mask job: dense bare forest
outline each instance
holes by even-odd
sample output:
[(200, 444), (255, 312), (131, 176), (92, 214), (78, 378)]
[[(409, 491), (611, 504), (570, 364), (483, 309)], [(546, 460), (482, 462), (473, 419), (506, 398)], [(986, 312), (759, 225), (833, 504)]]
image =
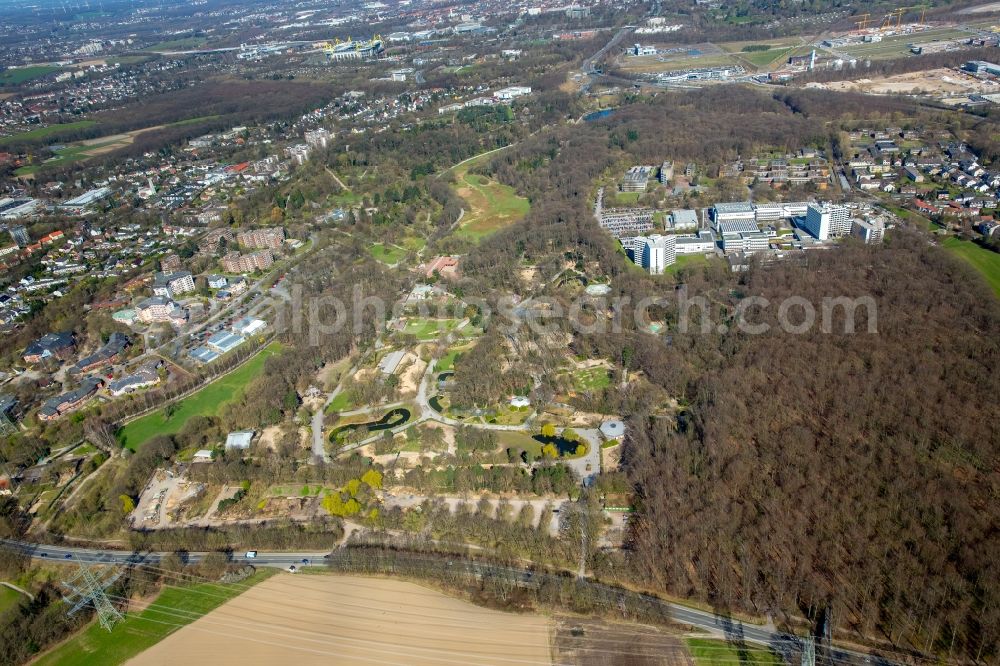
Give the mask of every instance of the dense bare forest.
[(873, 295), (877, 302), (878, 334), (866, 334), (862, 315), (854, 335), (813, 331), (806, 334), (728, 335), (718, 340), (720, 353), (705, 366), (693, 368), (685, 392), (691, 399), (687, 427), (679, 433), (637, 414), (627, 446), (627, 469), (639, 498), (639, 519), (634, 524), (634, 559), (646, 580), (676, 593), (701, 597), (729, 607), (816, 615), (831, 606), (840, 624), (883, 635), (897, 645), (981, 658), (995, 653), (1000, 625), (996, 553), (1000, 551), (996, 514), (998, 411), (990, 397), (998, 393), (1000, 307), (972, 272), (918, 238), (897, 236), (881, 252), (853, 246), (801, 266), (786, 263), (750, 274), (742, 292), (776, 301), (795, 295), (817, 303), (824, 297)]
[[(820, 314), (822, 298), (873, 296), (877, 305), (877, 334), (866, 333), (865, 309), (859, 310), (858, 334), (843, 335), (843, 314), (833, 317), (833, 334), (820, 333), (820, 326), (802, 335), (721, 333), (713, 326), (707, 334), (670, 332), (669, 342), (632, 330), (627, 316), (622, 333), (576, 337), (573, 351), (635, 369), (685, 408), (679, 418), (650, 417), (649, 402), (613, 387), (594, 399), (635, 409), (624, 459), (637, 504), (629, 555), (640, 584), (728, 607), (819, 620), (831, 611), (838, 635), (855, 629), (897, 647), (973, 659), (993, 658), (997, 651), (1000, 604), (997, 563), (998, 414), (1000, 305), (973, 271), (915, 233), (897, 229), (884, 249), (848, 244), (835, 252), (758, 268), (742, 278), (711, 269), (679, 274), (691, 294), (709, 296), (713, 316), (727, 318), (740, 296), (762, 295), (776, 304), (789, 295), (805, 297)], [(542, 133), (497, 156), (490, 167), (497, 176), (533, 198), (527, 221), (489, 239), (465, 261), (467, 293), (499, 287), (518, 291), (517, 267), (525, 258), (554, 275), (564, 257), (577, 255), (611, 276), (613, 293), (638, 299), (665, 286), (626, 270), (624, 259), (592, 221), (590, 183), (607, 168), (669, 159), (713, 161), (769, 146), (790, 150), (802, 145), (826, 145), (841, 122), (919, 122), (935, 117), (904, 100), (846, 95), (796, 91), (771, 95), (732, 88), (666, 95), (627, 108), (598, 123)], [(678, 320), (675, 306), (658, 313), (671, 325)], [(777, 306), (760, 315), (773, 324)]]

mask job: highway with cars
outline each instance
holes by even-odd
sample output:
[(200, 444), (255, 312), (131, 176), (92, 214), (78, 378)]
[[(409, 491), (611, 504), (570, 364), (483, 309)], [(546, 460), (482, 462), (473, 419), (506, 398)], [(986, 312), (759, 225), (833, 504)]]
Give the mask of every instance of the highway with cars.
[[(789, 657), (800, 652), (803, 642), (801, 638), (770, 626), (749, 624), (728, 616), (650, 597), (668, 609), (670, 618), (679, 624), (694, 627), (731, 641), (761, 644)], [(23, 553), (35, 559), (73, 563), (104, 565), (157, 565), (168, 552), (132, 552), (119, 550), (40, 544), (10, 540), (0, 540), (0, 545)], [(252, 551), (231, 553), (232, 563), (271, 567), (294, 571), (307, 566), (326, 566), (333, 552), (277, 552)], [(502, 574), (532, 586), (547, 574), (526, 569), (468, 560), (460, 563), (475, 572), (477, 576)], [(830, 664), (894, 666), (894, 662), (877, 655), (834, 647), (823, 654), (822, 660)], [(187, 563), (197, 563), (208, 554), (203, 552), (190, 552), (185, 557)], [(589, 584), (605, 588), (613, 595), (617, 588), (588, 580)], [(455, 564), (449, 560), (447, 566)]]

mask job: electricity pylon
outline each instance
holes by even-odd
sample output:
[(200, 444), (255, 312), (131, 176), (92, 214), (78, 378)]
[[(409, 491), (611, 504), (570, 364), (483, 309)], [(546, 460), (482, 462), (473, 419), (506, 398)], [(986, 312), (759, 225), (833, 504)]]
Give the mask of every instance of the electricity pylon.
[(71, 606), (66, 615), (72, 615), (89, 604), (93, 606), (97, 614), (101, 626), (110, 632), (115, 624), (124, 619), (123, 615), (110, 601), (104, 591), (120, 578), (124, 571), (119, 569), (108, 569), (95, 574), (86, 564), (80, 563), (78, 572), (69, 581), (63, 581), (63, 585), (70, 591), (68, 595), (63, 596), (64, 601)]

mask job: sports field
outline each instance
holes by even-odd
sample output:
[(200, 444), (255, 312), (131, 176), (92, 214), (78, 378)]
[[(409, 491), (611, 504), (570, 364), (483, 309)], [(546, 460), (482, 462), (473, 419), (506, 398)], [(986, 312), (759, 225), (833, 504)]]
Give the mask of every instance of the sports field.
[(979, 246), (970, 241), (965, 241), (951, 236), (943, 242), (942, 246), (956, 255), (961, 257), (981, 273), (996, 295), (1000, 297), (1000, 254)]
[(196, 416), (209, 416), (216, 415), (222, 406), (236, 398), (245, 386), (263, 371), (265, 359), (281, 352), (281, 345), (274, 341), (254, 357), (235, 370), (217, 379), (192, 395), (170, 406), (169, 414), (162, 408), (127, 424), (119, 434), (119, 441), (126, 447), (134, 451), (156, 435), (165, 434), (173, 434), (180, 431), (189, 418)]
[(137, 666), (188, 664), (276, 664), (358, 666), (374, 664), (407, 664), (411, 666), (450, 664), (549, 664), (552, 623), (547, 617), (506, 613), (482, 608), (415, 584), (398, 580), (328, 575), (298, 576), (280, 573), (164, 639), (128, 663)]
[[(272, 572), (260, 572), (239, 584), (229, 585), (206, 583), (182, 587), (168, 587), (144, 610), (130, 615), (110, 633), (94, 622), (73, 637), (33, 663), (43, 666), (88, 666), (92, 664), (111, 666), (124, 663), (201, 616), (235, 597), (253, 585), (267, 578)], [(189, 664), (205, 663), (196, 659)], [(143, 662), (148, 663), (168, 663), (164, 662)]]
[(500, 229), (522, 219), (527, 213), (530, 207), (528, 200), (517, 195), (512, 188), (481, 175), (467, 172), (477, 161), (473, 161), (458, 167), (455, 172), (457, 192), (466, 202), (467, 207), (456, 235), (478, 241)]

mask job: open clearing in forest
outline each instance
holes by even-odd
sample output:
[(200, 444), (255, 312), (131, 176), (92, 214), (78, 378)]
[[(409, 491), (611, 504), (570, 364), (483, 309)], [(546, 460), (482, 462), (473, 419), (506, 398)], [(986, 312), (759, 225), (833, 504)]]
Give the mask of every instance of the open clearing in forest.
[(544, 616), (511, 614), (482, 608), (412, 583), (396, 580), (333, 575), (278, 575), (260, 584), (176, 632), (127, 663), (137, 666), (210, 663), (219, 666), (230, 664), (327, 664), (368, 666), (373, 663), (404, 663), (412, 666), (451, 663), (512, 663), (551, 664), (552, 622)]
[(528, 213), (530, 205), (528, 200), (517, 195), (513, 188), (481, 175), (469, 173), (469, 169), (477, 164), (480, 160), (474, 160), (460, 166), (455, 170), (457, 194), (466, 202), (468, 206), (456, 235), (478, 241), (504, 227), (519, 221)]

